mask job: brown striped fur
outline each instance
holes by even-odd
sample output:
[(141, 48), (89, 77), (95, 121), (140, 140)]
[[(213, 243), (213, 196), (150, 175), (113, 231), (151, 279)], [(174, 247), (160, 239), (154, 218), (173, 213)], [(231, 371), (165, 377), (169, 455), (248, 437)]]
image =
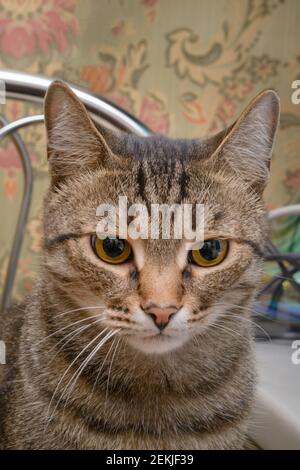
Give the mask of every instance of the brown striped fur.
[[(0, 318), (0, 339), (6, 340), (9, 360), (7, 366), (0, 366), (1, 448), (10, 449), (242, 449), (255, 389), (255, 365), (253, 359), (253, 336), (250, 314), (262, 263), (262, 257), (267, 231), (262, 193), (267, 180), (268, 167), (278, 118), (278, 98), (273, 91), (262, 92), (249, 106), (234, 126), (212, 138), (203, 140), (173, 140), (160, 136), (143, 138), (96, 128), (79, 102), (65, 84), (55, 82), (48, 91), (45, 110), (48, 136), (48, 151), (52, 182), (44, 202), (44, 248), (40, 275), (32, 295), (24, 308), (8, 312)], [(230, 252), (222, 264), (212, 268), (200, 268), (189, 265), (180, 240), (140, 240), (132, 243), (135, 257), (132, 262), (112, 268), (96, 258), (90, 246), (90, 234), (95, 231), (97, 205), (102, 202), (116, 203), (118, 196), (126, 194), (129, 202), (164, 203), (200, 202), (205, 204), (205, 236), (230, 239)], [(151, 302), (176, 305), (179, 311), (166, 329), (171, 336), (149, 338), (153, 333), (151, 321), (139, 307)], [(104, 335), (95, 340), (104, 328), (117, 332), (93, 355), (77, 377), (76, 372)], [(74, 373), (77, 382), (69, 389)]]

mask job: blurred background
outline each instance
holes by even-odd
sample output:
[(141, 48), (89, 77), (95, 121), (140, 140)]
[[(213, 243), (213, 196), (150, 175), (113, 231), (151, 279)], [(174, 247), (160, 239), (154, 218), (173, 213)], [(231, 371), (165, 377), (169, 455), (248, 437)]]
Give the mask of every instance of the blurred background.
[[(291, 102), (292, 82), (300, 77), (300, 0), (41, 0), (0, 0), (0, 68), (63, 79), (104, 97), (135, 116), (155, 132), (174, 137), (200, 137), (215, 133), (231, 124), (252, 98), (264, 88), (274, 88), (280, 95), (282, 106), (281, 122), (274, 153), (271, 180), (265, 194), (267, 206), (271, 209), (300, 202), (300, 107)], [(38, 266), (41, 240), (40, 218), (42, 199), (48, 183), (44, 128), (41, 124), (23, 129), (20, 133), (28, 147), (34, 171), (34, 192), (13, 293), (14, 299), (21, 300), (31, 290)], [(18, 154), (11, 140), (7, 138), (0, 142), (0, 291), (3, 286), (23, 188), (23, 173)], [(272, 240), (283, 251), (300, 251), (300, 216), (277, 219), (273, 224)], [(2, 114), (9, 120), (42, 112), (42, 106), (9, 99), (5, 105), (0, 105)], [(299, 298), (289, 284), (282, 282), (280, 300), (299, 316)], [(266, 265), (266, 282), (278, 271), (277, 263)]]

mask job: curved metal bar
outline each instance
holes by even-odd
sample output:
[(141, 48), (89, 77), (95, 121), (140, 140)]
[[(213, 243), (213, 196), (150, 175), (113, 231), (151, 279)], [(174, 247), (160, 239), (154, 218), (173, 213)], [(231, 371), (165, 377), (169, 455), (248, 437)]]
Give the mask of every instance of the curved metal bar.
[(25, 227), (27, 220), (30, 206), (32, 191), (33, 180), (32, 173), (32, 168), (29, 154), (22, 138), (14, 130), (9, 122), (4, 117), (0, 115), (0, 123), (4, 126), (0, 131), (4, 130), (3, 136), (13, 132), (11, 136), (17, 148), (20, 155), (24, 174), (24, 182), (23, 197), (20, 209), (14, 238), (10, 255), (9, 261), (3, 292), (1, 304), (1, 310), (4, 311), (10, 306), (12, 291), (16, 273), (17, 263), (19, 258)]
[(282, 217), (289, 216), (300, 216), (300, 204), (294, 204), (296, 205), (292, 205), (280, 207), (269, 211), (268, 216), (269, 220), (271, 220)]
[[(103, 99), (74, 85), (70, 85), (73, 91), (83, 103), (86, 107), (94, 121), (100, 124), (104, 121), (111, 124), (115, 128), (147, 137), (153, 133), (139, 121), (123, 110)], [(38, 76), (5, 70), (0, 70), (0, 79), (5, 83), (6, 97), (10, 98), (19, 99), (32, 102), (42, 102), (48, 87), (54, 80)]]
[(23, 127), (25, 127), (31, 124), (39, 123), (43, 123), (44, 121), (44, 116), (42, 115), (32, 115), (34, 116), (30, 116), (22, 118), (10, 123), (8, 123), (8, 120), (6, 125), (0, 129), (0, 140), (12, 132), (14, 132), (19, 129)]

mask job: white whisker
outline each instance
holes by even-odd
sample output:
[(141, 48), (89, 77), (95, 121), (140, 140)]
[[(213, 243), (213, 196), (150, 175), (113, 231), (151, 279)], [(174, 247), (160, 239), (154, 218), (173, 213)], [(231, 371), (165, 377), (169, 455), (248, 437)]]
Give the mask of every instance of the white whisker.
[(92, 315), (94, 316), (89, 316), (85, 318), (69, 324), (65, 326), (45, 337), (41, 340), (39, 341), (35, 344), (36, 346), (42, 343), (46, 340), (59, 333), (60, 332), (65, 330), (66, 329), (76, 325), (77, 324), (90, 320), (96, 318), (100, 318), (99, 319), (99, 321), (103, 320), (98, 316), (100, 315)]
[(110, 364), (108, 373), (107, 382), (105, 398), (104, 409), (106, 408), (106, 404), (108, 396), (109, 387), (109, 383), (112, 367), (113, 362), (116, 355), (117, 350), (121, 339), (121, 335), (118, 339), (116, 346), (114, 350)]
[(60, 402), (68, 389), (68, 393), (66, 395), (66, 402), (64, 408), (66, 406), (72, 392), (81, 374), (91, 360), (100, 349), (111, 337), (115, 336), (118, 332), (118, 330), (113, 330), (115, 331), (110, 331), (95, 347), (82, 363), (77, 370), (73, 375), (68, 383), (64, 389), (60, 397)]
[[(100, 323), (104, 320), (100, 319), (98, 319), (88, 324), (90, 325), (85, 325), (80, 327), (74, 331), (73, 331), (65, 336), (54, 346), (50, 349), (50, 351), (54, 350), (59, 344), (63, 342), (63, 344), (57, 351), (48, 363), (48, 365), (50, 364), (59, 353), (59, 352), (65, 348), (65, 346), (77, 336), (81, 333), (89, 328), (94, 325)], [(68, 337), (70, 338), (66, 341), (65, 341)]]
[[(75, 363), (80, 356), (94, 343), (97, 339), (107, 331), (107, 328), (103, 330), (86, 345), (75, 358), (69, 365), (64, 373), (60, 379), (54, 391), (48, 406), (47, 417), (49, 413), (54, 399), (57, 392), (64, 378), (71, 368)], [(59, 400), (56, 405), (53, 412), (50, 417), (48, 422), (50, 422), (55, 413), (56, 410), (60, 401), (61, 400)]]
[(103, 310), (106, 307), (102, 306), (86, 306), (84, 307), (78, 308), (71, 310), (65, 311), (54, 316), (53, 318), (55, 318), (63, 316), (68, 314), (77, 312), (86, 310), (99, 309)]

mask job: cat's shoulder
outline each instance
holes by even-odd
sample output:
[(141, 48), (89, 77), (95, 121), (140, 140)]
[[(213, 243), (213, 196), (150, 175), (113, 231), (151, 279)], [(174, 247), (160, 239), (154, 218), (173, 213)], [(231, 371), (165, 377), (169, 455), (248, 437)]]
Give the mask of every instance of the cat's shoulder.
[(0, 313), (0, 390), (5, 381), (9, 371), (13, 366), (16, 360), (19, 343), (20, 333), (25, 316), (26, 305), (22, 304), (15, 304), (8, 309)]
[(16, 341), (17, 333), (20, 329), (22, 325), (25, 315), (26, 308), (26, 304), (13, 304), (12, 306), (3, 312), (0, 313), (0, 340), (6, 342), (8, 346)]
[(25, 315), (25, 305), (18, 305), (16, 304), (5, 311), (0, 313), (0, 449), (2, 449), (1, 445), (4, 444), (4, 432), (3, 428), (5, 420), (6, 406), (10, 388), (14, 375), (19, 347), (19, 341), (21, 329)]

